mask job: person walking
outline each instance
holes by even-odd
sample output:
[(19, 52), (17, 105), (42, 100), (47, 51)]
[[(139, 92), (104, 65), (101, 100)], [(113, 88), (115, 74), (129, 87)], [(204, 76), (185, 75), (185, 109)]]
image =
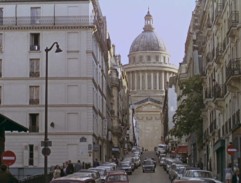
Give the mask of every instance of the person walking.
[(200, 158), (198, 163), (197, 166), (199, 168), (202, 170), (203, 170), (203, 165), (202, 158)]
[(55, 179), (59, 177), (61, 177), (61, 169), (59, 165), (56, 165), (53, 173), (53, 179)]
[(225, 179), (226, 183), (231, 183), (232, 181), (232, 173), (233, 175), (232, 167), (232, 163), (229, 163), (228, 167), (225, 169)]
[(236, 169), (234, 175), (232, 177), (232, 183), (240, 183), (240, 178), (239, 175), (240, 177), (240, 173), (239, 169)]
[(81, 170), (81, 163), (79, 159), (77, 162), (77, 164), (76, 162), (74, 169), (75, 167), (75, 172), (79, 172), (77, 171)]
[(68, 164), (66, 170), (66, 174), (68, 175), (74, 173), (74, 167), (72, 162), (71, 161), (70, 159), (68, 162)]
[(96, 158), (93, 163), (93, 167), (96, 167), (100, 165), (100, 164)]
[(0, 183), (17, 183), (19, 182), (8, 170), (7, 166), (3, 164), (2, 164), (0, 168)]

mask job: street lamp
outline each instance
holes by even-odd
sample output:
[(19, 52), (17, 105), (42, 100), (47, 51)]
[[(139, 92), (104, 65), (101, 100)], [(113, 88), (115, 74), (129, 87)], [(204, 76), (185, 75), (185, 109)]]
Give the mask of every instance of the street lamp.
[(46, 53), (46, 63), (45, 80), (45, 129), (44, 142), (44, 147), (42, 151), (42, 152), (44, 156), (44, 171), (45, 183), (48, 183), (48, 156), (50, 153), (50, 149), (47, 147), (51, 146), (50, 142), (51, 143), (48, 139), (48, 52), (51, 51), (54, 46), (55, 45), (56, 45), (56, 49), (55, 53), (58, 53), (63, 51), (59, 48), (59, 46), (58, 42), (54, 42), (50, 48), (46, 47), (45, 51)]

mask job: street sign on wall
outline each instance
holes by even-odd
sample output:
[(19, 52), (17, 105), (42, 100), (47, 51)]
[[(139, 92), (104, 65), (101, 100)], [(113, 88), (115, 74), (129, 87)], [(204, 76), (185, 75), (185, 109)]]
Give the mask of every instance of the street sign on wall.
[(232, 156), (234, 156), (234, 155), (237, 150), (233, 145), (233, 144), (230, 143), (227, 148), (227, 153)]
[(14, 164), (16, 160), (16, 156), (14, 152), (7, 150), (9, 151), (4, 151), (2, 158), (3, 165), (4, 164), (8, 166), (13, 165)]

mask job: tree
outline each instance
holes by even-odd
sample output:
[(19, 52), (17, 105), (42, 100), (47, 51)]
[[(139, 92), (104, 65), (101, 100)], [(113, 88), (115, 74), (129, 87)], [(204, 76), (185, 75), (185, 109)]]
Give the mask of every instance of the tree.
[(179, 86), (182, 92), (181, 95), (178, 96), (178, 100), (180, 103), (173, 117), (174, 127), (171, 131), (170, 129), (170, 134), (179, 138), (188, 135), (192, 133), (196, 133), (198, 142), (202, 142), (202, 126), (203, 120), (201, 116), (202, 110), (204, 108), (203, 99), (203, 92), (202, 81), (200, 77), (201, 76), (193, 76), (182, 82), (181, 82)]

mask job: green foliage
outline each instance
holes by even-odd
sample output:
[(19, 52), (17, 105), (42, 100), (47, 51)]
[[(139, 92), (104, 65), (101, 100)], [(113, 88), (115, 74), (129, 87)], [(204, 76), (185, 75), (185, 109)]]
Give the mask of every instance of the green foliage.
[(202, 90), (203, 92), (202, 82), (200, 76), (194, 76), (182, 82), (179, 87), (183, 90), (180, 96), (178, 96), (178, 100), (180, 103), (173, 117), (173, 121), (175, 125), (173, 129), (170, 132), (170, 134), (179, 138), (183, 136), (188, 135), (192, 133), (196, 133), (198, 142), (199, 141), (201, 141), (202, 137), (202, 123), (203, 121), (201, 115), (203, 107), (204, 109)]

